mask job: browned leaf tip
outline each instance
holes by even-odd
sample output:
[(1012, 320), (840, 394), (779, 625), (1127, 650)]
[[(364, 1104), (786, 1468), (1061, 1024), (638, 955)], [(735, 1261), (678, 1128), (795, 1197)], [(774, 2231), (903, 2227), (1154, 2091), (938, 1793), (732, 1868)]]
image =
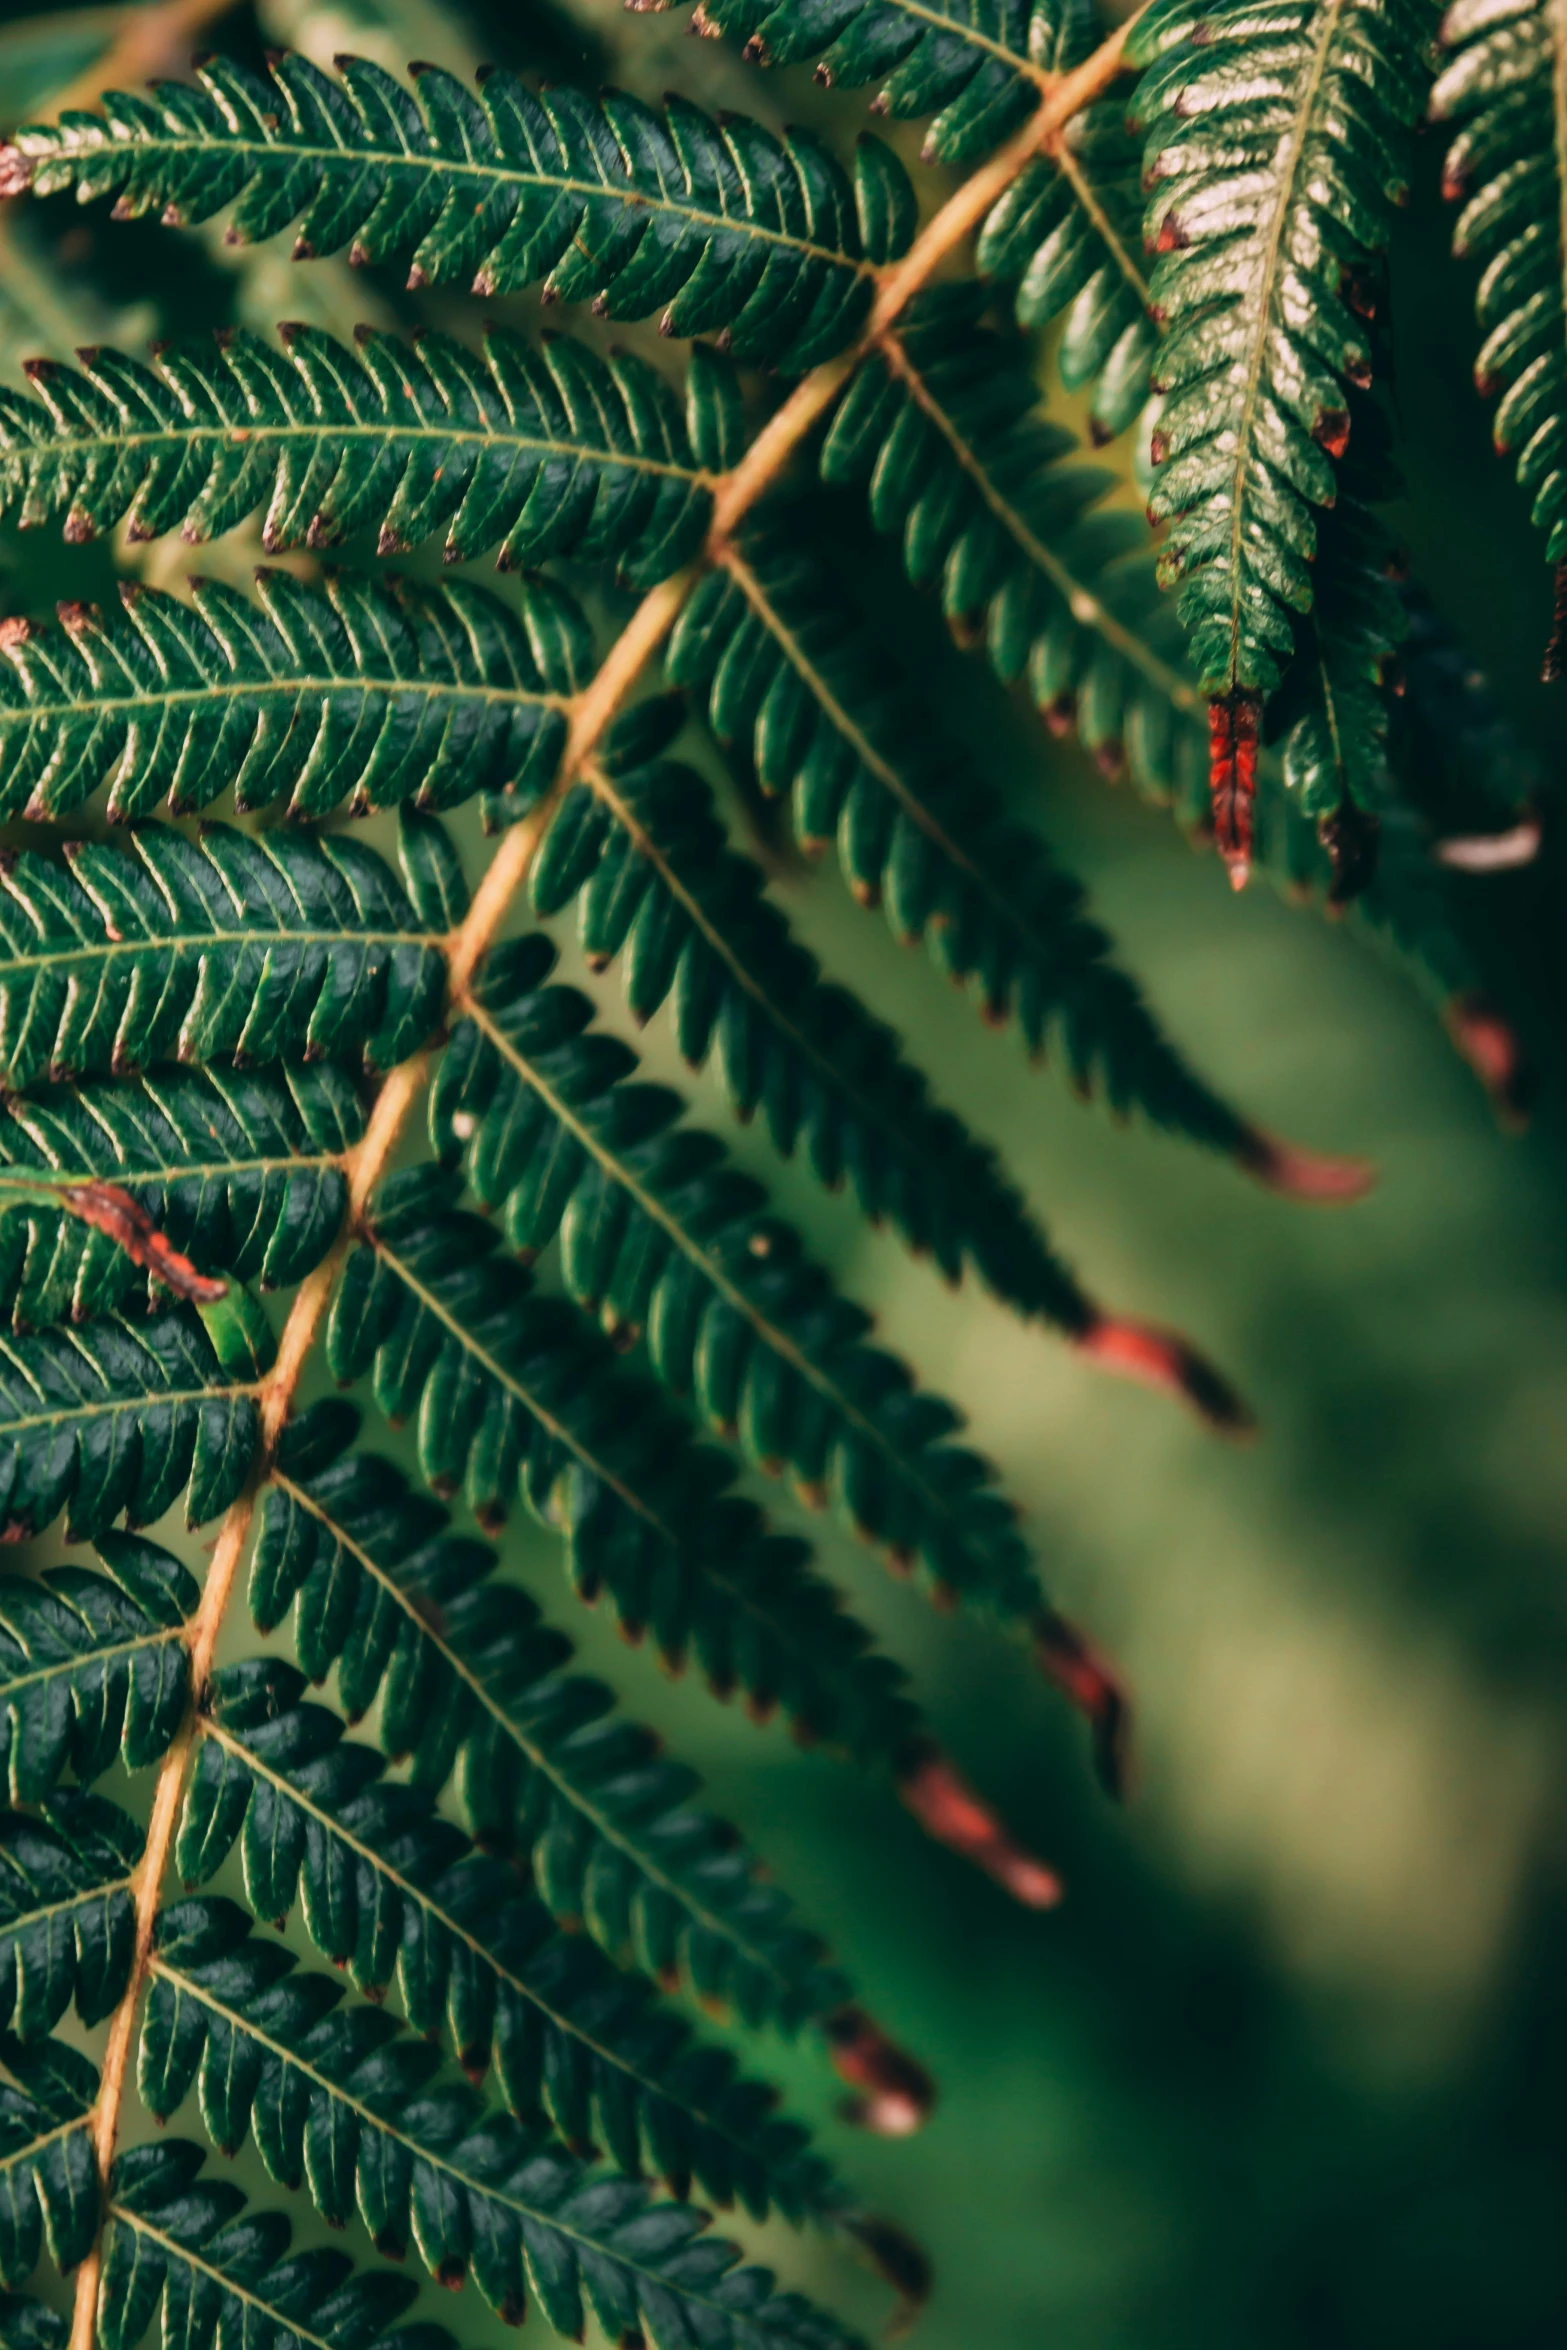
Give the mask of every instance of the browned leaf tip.
[(1231, 1436), (1250, 1434), (1256, 1424), (1249, 1408), (1229, 1381), (1180, 1335), (1135, 1320), (1103, 1316), (1075, 1341), (1077, 1350), (1101, 1369), (1176, 1396), (1191, 1406), (1209, 1425)]
[(1444, 1012), (1445, 1023), (1456, 1047), (1489, 1092), (1501, 1122), (1518, 1129), (1527, 1123), (1531, 1103), (1532, 1081), (1517, 1034), (1499, 1011), (1479, 995), (1469, 994), (1451, 999)]
[(872, 2267), (897, 2295), (897, 2305), (885, 2331), (888, 2338), (899, 2339), (910, 2329), (930, 2297), (933, 2281), (931, 2262), (921, 2246), (902, 2229), (877, 2215), (857, 2214), (843, 2221), (845, 2233), (857, 2242)]
[(1056, 1873), (1015, 1841), (998, 1816), (963, 1779), (950, 1762), (932, 1747), (897, 1782), (900, 1798), (929, 1835), (986, 1872), (1023, 1905), (1036, 1909), (1056, 1906), (1064, 1889)]
[(197, 1304), (215, 1302), (227, 1293), (227, 1282), (201, 1275), (189, 1258), (179, 1252), (154, 1223), (144, 1207), (127, 1192), (114, 1185), (97, 1181), (61, 1187), (60, 1200), (68, 1212), (110, 1236), (138, 1264), (151, 1271), (173, 1294)]
[(1260, 702), (1255, 695), (1237, 692), (1209, 704), (1209, 780), (1216, 844), (1224, 860), (1233, 889), (1242, 889), (1249, 878), (1253, 831), (1260, 714)]
[(1126, 1794), (1129, 1776), (1131, 1717), (1130, 1701), (1110, 1667), (1073, 1625), (1053, 1610), (1043, 1611), (1035, 1626), (1035, 1656), (1044, 1674), (1090, 1722), (1096, 1771), (1107, 1792), (1119, 1799)]
[(872, 2133), (892, 2137), (908, 2136), (923, 2126), (935, 2101), (935, 2086), (929, 2074), (919, 2063), (891, 2041), (861, 2008), (846, 2006), (836, 2011), (826, 2022), (830, 2059), (840, 2079), (859, 2093), (845, 2109), (846, 2118)]

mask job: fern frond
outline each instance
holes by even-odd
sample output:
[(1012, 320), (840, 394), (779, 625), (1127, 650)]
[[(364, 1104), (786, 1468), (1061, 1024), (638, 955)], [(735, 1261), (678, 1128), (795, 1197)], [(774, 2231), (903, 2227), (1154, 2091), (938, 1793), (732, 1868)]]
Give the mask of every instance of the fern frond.
[(194, 581), (191, 605), (131, 582), (121, 583), (122, 615), (66, 604), (52, 629), (14, 618), (0, 623), (0, 813), (54, 822), (108, 784), (107, 814), (116, 821), (146, 816), (165, 800), (172, 816), (200, 811), (232, 785), (240, 814), (280, 803), (289, 817), (321, 818), (347, 800), (356, 814), (411, 799), (433, 809), (511, 781), (542, 791), (553, 779), (567, 731), (561, 702), (585, 681), (585, 624), (570, 601), (543, 582), (521, 582), (522, 617), (461, 581), (436, 589), (336, 574), (314, 589), (277, 570), (259, 571), (254, 603), (219, 582)]
[(45, 2249), (59, 2271), (70, 2271), (85, 2257), (96, 2235), (100, 2200), (98, 2174), (91, 2141), (90, 2114), (98, 2084), (97, 2070), (79, 2050), (51, 2040), (29, 2048), (6, 2036), (0, 2039), (0, 2064), (10, 2079), (0, 2078), (0, 2285), (12, 2288), (28, 2283)]
[[(274, 1287), (297, 1281), (320, 1260), (341, 1224), (347, 1193), (340, 1161), (363, 1132), (364, 1111), (349, 1079), (333, 1064), (316, 1062), (277, 1073), (166, 1071), (148, 1079), (109, 1081), (13, 1103), (0, 1122), (0, 1310), (8, 1309), (17, 1327), (41, 1327), (68, 1315), (78, 1321), (147, 1296), (149, 1275), (114, 1237), (71, 1212), (79, 1188), (111, 1183), (142, 1210), (165, 1243), (209, 1269)], [(64, 1205), (50, 1204), (66, 1186)]]
[(100, 1533), (96, 1545), (108, 1575), (70, 1565), (50, 1570), (39, 1580), (14, 1574), (0, 1576), (0, 1766), (14, 1802), (41, 1802), (53, 1791), (68, 1766), (83, 1787), (101, 1776), (119, 1754), (129, 1770), (141, 1769), (164, 1753), (183, 1716), (188, 1686), (187, 1648), (181, 1635), (200, 1595), (186, 1568), (159, 1546), (125, 1533)]
[(1006, 817), (1001, 798), (904, 677), (882, 661), (826, 565), (778, 534), (757, 532), (729, 547), (685, 608), (669, 647), (670, 673), (682, 685), (705, 689), (712, 725), (723, 741), (749, 736), (762, 789), (789, 796), (793, 829), (807, 854), (835, 845), (846, 880), (861, 904), (883, 904), (894, 933), (906, 943), (923, 938), (947, 975), (974, 983), (988, 1023), (1015, 1017), (1033, 1054), (1058, 1041), (1076, 1091), (1103, 1092), (1118, 1114), (1139, 1107), (1156, 1123), (1244, 1161), (1257, 1154), (1254, 1131), (1202, 1083), (1158, 1029), (1132, 983), (1106, 961), (1109, 939), (1082, 915), (1082, 890), (1056, 867), (1043, 841)]
[(412, 2280), (383, 2268), (356, 2272), (345, 2253), (321, 2247), (291, 2252), (291, 2226), (283, 2214), (255, 2211), (232, 2182), (203, 2177), (202, 2149), (177, 2138), (122, 2151), (110, 2176), (95, 2322), (101, 2350), (136, 2350), (162, 2307), (166, 2340), (176, 2331), (188, 2350), (243, 2340), (247, 2350), (457, 2350), (450, 2334), (428, 2323), (397, 2326), (418, 2291)]
[(604, 1949), (661, 1981), (685, 1978), (701, 1999), (727, 2005), (752, 2026), (771, 2021), (788, 2030), (833, 2017), (850, 1996), (847, 1983), (726, 1823), (696, 1807), (694, 1775), (661, 1755), (651, 1734), (622, 1717), (604, 1684), (565, 1671), (572, 1648), (515, 1585), (495, 1579), (492, 1551), (448, 1532), (445, 1512), (414, 1494), (387, 1460), (350, 1451), (358, 1415), (334, 1402), (313, 1407), (289, 1426), (260, 1506), (249, 1598), (259, 1628), (270, 1631), (297, 1597), (296, 1650), (307, 1673), (320, 1680), (335, 1662), (343, 1705), (354, 1720), (381, 1694), (378, 1740), (394, 1759), (409, 1758), (413, 1783), (434, 1793), (457, 1767), (464, 1809), (481, 1844), (527, 1855), (537, 1890), (559, 1923), (584, 1926)]
[(731, 1471), (718, 1453), (696, 1446), (651, 1388), (629, 1377), (586, 1317), (567, 1301), (530, 1295), (527, 1274), (497, 1254), (494, 1230), (451, 1206), (451, 1186), (432, 1169), (415, 1169), (387, 1183), (369, 1209), (370, 1238), (350, 1256), (332, 1306), (326, 1346), (334, 1374), (347, 1380), (373, 1368), (377, 1403), (396, 1420), (416, 1409), (420, 1469), (438, 1493), (462, 1489), (483, 1524), (500, 1523), (519, 1490), (531, 1512), (566, 1536), (568, 1571), (582, 1596), (607, 1592), (631, 1636), (647, 1631), (672, 1665), (694, 1656), (711, 1686), (724, 1695), (741, 1688), (762, 1712), (780, 1705), (800, 1731), (897, 1768), (920, 1746), (919, 1720), (896, 1670), (808, 1565), (806, 1545), (768, 1533), (754, 1507), (727, 1494)]
[(1459, 126), (1446, 155), (1442, 192), (1463, 205), (1453, 236), (1454, 254), (1483, 265), (1475, 303), (1483, 340), (1475, 365), (1476, 388), (1488, 399), (1500, 394), (1492, 427), (1498, 452), (1516, 456), (1516, 479), (1532, 499), (1532, 520), (1547, 533), (1546, 559), (1557, 568), (1557, 610), (1543, 670), (1549, 681), (1567, 668), (1566, 598), (1567, 564), (1567, 235), (1562, 224), (1567, 192), (1567, 29), (1553, 0), (1459, 0), (1442, 18), (1440, 44), (1453, 53), (1430, 93), (1431, 120)]
[[(801, 130), (777, 137), (741, 117), (715, 122), (677, 96), (658, 111), (619, 91), (593, 100), (566, 87), (534, 94), (511, 72), (489, 70), (476, 93), (437, 67), (414, 65), (414, 92), (369, 60), (340, 56), (336, 81), (297, 55), (275, 60), (269, 82), (230, 60), (210, 59), (197, 70), (197, 86), (165, 83), (146, 96), (106, 93), (103, 117), (69, 111), (57, 125), (25, 127), (0, 154), (0, 187), (51, 193), (73, 187), (81, 201), (117, 192), (116, 218), (158, 214), (173, 226), (204, 220), (233, 202), (232, 242), (258, 242), (297, 222), (296, 259), (349, 249), (355, 262), (410, 261), (410, 287), (461, 281), (487, 297), (542, 284), (544, 299), (589, 300), (602, 315), (638, 320), (658, 311), (666, 334), (720, 333), (738, 358), (803, 372), (850, 341), (873, 296), (873, 263), (895, 257), (874, 231), (885, 210), (885, 183), (902, 169), (885, 149), (855, 175), (873, 182), (868, 201), (825, 147)], [(896, 208), (912, 223), (912, 192)]]
[(281, 349), (238, 329), (209, 346), (168, 347), (150, 365), (109, 350), (86, 354), (76, 370), (40, 360), (28, 368), (37, 399), (0, 389), (0, 514), (30, 528), (62, 514), (66, 539), (82, 543), (122, 520), (133, 542), (174, 530), (198, 544), (262, 509), (265, 548), (326, 547), (374, 527), (380, 553), (402, 553), (440, 532), (446, 561), (459, 562), (498, 545), (499, 568), (523, 567), (565, 552), (614, 561), (630, 582), (647, 584), (677, 569), (701, 541), (709, 506), (675, 398), (650, 367), (627, 354), (606, 360), (557, 337), (538, 350), (499, 329), (486, 334), (482, 359), (446, 335), (428, 333), (413, 345), (364, 328), (353, 351), (316, 329), (284, 326)]
[(200, 1524), (223, 1511), (245, 1483), (259, 1429), (252, 1388), (266, 1358), (222, 1361), (196, 1313), (180, 1309), (135, 1324), (109, 1315), (72, 1330), (0, 1341), (0, 1522), (11, 1535), (38, 1532), (64, 1509), (67, 1539), (95, 1538), (124, 1511), (133, 1527), (156, 1519), (184, 1493), (189, 1524)]
[(17, 1811), (0, 1812), (0, 2027), (24, 2042), (35, 2042), (51, 2032), (74, 2000), (81, 2023), (91, 2027), (113, 2011), (125, 1989), (133, 1956), (135, 1927), (130, 1882), (144, 1845), (144, 1829), (116, 1806), (94, 1795), (62, 1792), (40, 1817)]
[(800, 1148), (814, 1175), (831, 1187), (848, 1178), (867, 1217), (889, 1220), (915, 1252), (928, 1252), (950, 1280), (968, 1263), (1010, 1305), (1081, 1334), (1099, 1317), (1067, 1268), (1057, 1259), (995, 1155), (930, 1098), (926, 1080), (903, 1056), (897, 1039), (846, 991), (827, 983), (766, 892), (760, 868), (730, 848), (704, 782), (688, 769), (656, 759), (647, 765), (594, 763), (566, 795), (534, 862), (529, 885), (534, 909), (548, 915), (578, 897), (580, 938), (596, 969), (624, 952), (626, 994), (639, 1021), (672, 999), (677, 1048), (693, 1068), (713, 1056), (725, 1091), (742, 1120), (761, 1110), (775, 1146), (787, 1157)]
[(1133, 119), (1147, 132), (1148, 242), (1161, 256), (1150, 291), (1163, 334), (1154, 380), (1165, 395), (1156, 431), (1150, 514), (1171, 523), (1159, 575), (1178, 595), (1201, 687), (1213, 708), (1212, 786), (1219, 844), (1239, 884), (1249, 856), (1260, 702), (1280, 683), (1294, 647), (1293, 613), (1310, 611), (1317, 509), (1335, 501), (1335, 463), (1350, 440), (1350, 387), (1369, 383), (1373, 356), (1361, 314), (1372, 307), (1371, 266), (1387, 242), (1425, 92), (1421, 0), (1390, 11), (1362, 0), (1284, 5), (1259, 19), (1246, 5), (1210, 7), (1205, 0), (1156, 0), (1130, 33), (1127, 55), (1147, 68), (1133, 103)]
[(907, 1570), (918, 1558), (934, 1586), (1008, 1620), (1032, 1621), (1043, 1602), (1028, 1552), (988, 1464), (951, 1442), (962, 1416), (940, 1397), (919, 1393), (903, 1364), (864, 1343), (870, 1323), (804, 1255), (799, 1236), (768, 1213), (764, 1188), (727, 1165), (722, 1144), (692, 1129), (671, 1132), (685, 1105), (667, 1088), (632, 1082), (638, 1063), (628, 1047), (591, 1029), (593, 1005), (575, 989), (545, 983), (556, 955), (537, 932), (494, 949), (469, 986), (470, 1015), (453, 1032), (430, 1099), (431, 1134), (439, 1155), (459, 1160), (481, 1205), (501, 1211), (508, 1240), (529, 1259), (561, 1232), (566, 1288), (625, 1340), (646, 1327), (651, 1367), (674, 1394), (693, 1397), (705, 1421), (773, 1475), (785, 1470), (819, 1507), (831, 1496), (857, 1532)]
[(558, 1933), (543, 1906), (502, 1862), (478, 1854), (461, 1831), (435, 1814), (428, 1797), (382, 1780), (383, 1760), (369, 1747), (343, 1740), (343, 1723), (326, 1707), (303, 1703), (304, 1675), (275, 1659), (258, 1659), (214, 1674), (176, 1845), (177, 1865), (186, 1884), (204, 1884), (238, 1838), (248, 1899), (258, 1914), (280, 1923), (300, 1899), (311, 1940), (363, 1990), (380, 1997), (395, 1977), (413, 2027), (444, 2040), (473, 2080), (494, 2066), (499, 2091), (512, 2113), (549, 2120), (567, 2142), (587, 2146), (596, 2132), (617, 2166), (636, 2175), (647, 2163), (680, 2194), (695, 2176), (716, 2201), (739, 2199), (759, 2218), (775, 2204), (791, 2218), (841, 2207), (844, 2195), (798, 2125), (771, 2117), (771, 2096), (741, 2078), (727, 2053), (698, 2045), (674, 2013), (654, 2007), (648, 1985), (618, 1972), (587, 1940)]
[[(737, 2268), (737, 2248), (703, 2232), (708, 2218), (681, 2201), (652, 2201), (643, 2185), (593, 2174), (580, 2156), (485, 2107), (469, 2089), (438, 2076), (439, 2056), (383, 2010), (357, 2003), (341, 2011), (342, 1985), (299, 1968), (283, 1946), (252, 1936), (249, 1918), (228, 1903), (189, 1902), (163, 1912), (158, 1925), (137, 2071), (143, 2097), (157, 2115), (171, 2115), (199, 2077), (205, 2124), (221, 2151), (236, 2152), (252, 2132), (269, 2174), (295, 2191), (304, 2188), (329, 2222), (343, 2226), (359, 2207), (379, 2251), (400, 2258), (412, 2247), (438, 2281), (455, 2289), (470, 2276), (487, 2302), (515, 2324), (535, 2296), (547, 2323), (569, 2339), (580, 2336), (588, 2307), (612, 2341), (636, 2332), (656, 2341), (696, 2340), (722, 2350), (789, 2344), (796, 2350), (835, 2350), (850, 2337), (797, 2296), (777, 2294), (767, 2271)], [(330, 2165), (305, 2157), (323, 2139), (334, 2147)]]
[(436, 1023), (444, 996), (446, 919), (436, 879), (421, 863), (424, 836), (405, 831), (404, 870), (414, 901), (381, 858), (358, 842), (280, 831), (256, 838), (214, 825), (197, 842), (169, 828), (143, 826), (130, 835), (130, 856), (109, 844), (69, 843), (66, 867), (28, 851), (0, 863), (0, 1079), (11, 1089), (98, 1071), (128, 1072), (163, 1060), (265, 1062), (287, 1056), (362, 1055), (374, 1069), (387, 1069), (419, 1047)]

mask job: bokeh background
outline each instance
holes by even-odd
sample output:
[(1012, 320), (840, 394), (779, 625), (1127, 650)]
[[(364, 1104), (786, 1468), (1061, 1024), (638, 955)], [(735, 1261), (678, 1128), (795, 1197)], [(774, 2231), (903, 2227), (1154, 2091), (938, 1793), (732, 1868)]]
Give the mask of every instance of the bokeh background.
[[(1372, 1158), (1379, 1188), (1353, 1209), (1316, 1213), (1262, 1195), (1225, 1167), (1084, 1108), (851, 903), (834, 875), (794, 864), (739, 785), (729, 803), (821, 957), (900, 1027), (948, 1097), (997, 1143), (1098, 1295), (1191, 1332), (1243, 1385), (1262, 1422), (1256, 1443), (1227, 1447), (1158, 1398), (1099, 1379), (975, 1292), (953, 1293), (744, 1135), (736, 1142), (899, 1347), (962, 1403), (1022, 1505), (1052, 1594), (1118, 1658), (1137, 1700), (1137, 1789), (1122, 1811), (1097, 1792), (1078, 1725), (1007, 1646), (930, 1612), (828, 1527), (823, 1556), (908, 1664), (949, 1748), (1068, 1881), (1061, 1911), (1031, 1916), (923, 1839), (887, 1793), (676, 1687), (570, 1602), (550, 1543), (517, 1529), (507, 1558), (635, 1708), (667, 1728), (841, 1949), (876, 2012), (938, 2075), (940, 2106), (918, 2139), (878, 2144), (838, 2122), (824, 2068), (807, 2054), (767, 2051), (852, 2177), (930, 2250), (939, 2283), (917, 2338), (929, 2350), (1277, 2349), (1518, 2350), (1561, 2342), (1567, 2314), (1567, 1928), (1563, 1796), (1567, 1711), (1567, 1238), (1563, 1210), (1564, 877), (1551, 804), (1567, 711), (1535, 685), (1550, 579), (1469, 385), (1468, 287), (1446, 261), (1430, 142), (1393, 265), (1392, 385), (1409, 491), (1400, 521), (1416, 571), (1492, 673), (1546, 774), (1546, 851), (1533, 871), (1468, 884), (1469, 918), (1493, 988), (1525, 1033), (1536, 1082), (1531, 1131), (1505, 1134), (1417, 988), (1354, 935), (1257, 888), (1234, 900), (1216, 863), (1037, 725), (900, 596), (848, 505), (822, 510), (868, 612), (945, 681), (984, 762), (1075, 868), (1171, 1027), (1233, 1099), (1292, 1138)], [(153, 67), (205, 45), (504, 61), (656, 95), (664, 86), (851, 140), (864, 108), (685, 37), (688, 13), (627, 18), (608, 0), (516, 0), (460, 14), (417, 0), (262, 0), (223, 12), (199, 1), (141, 15)], [(239, 269), (213, 236), (181, 241), (52, 206), (0, 215), (0, 365), (109, 334), (129, 344), (231, 318), (412, 316), (393, 284), (268, 252)], [(134, 11), (91, 7), (42, 19), (0, 15), (0, 123), (14, 123), (125, 39)], [(107, 589), (126, 549), (71, 556), (44, 537), (0, 546), (4, 609)], [(827, 2246), (767, 2238), (786, 2270), (875, 2326), (885, 2297)], [(506, 2339), (473, 2292), (430, 2309), (476, 2346)], [(202, 561), (240, 577), (257, 551), (241, 533)], [(175, 585), (189, 550), (154, 548), (142, 571)], [(642, 1048), (661, 1075), (674, 1068), (658, 1026)]]

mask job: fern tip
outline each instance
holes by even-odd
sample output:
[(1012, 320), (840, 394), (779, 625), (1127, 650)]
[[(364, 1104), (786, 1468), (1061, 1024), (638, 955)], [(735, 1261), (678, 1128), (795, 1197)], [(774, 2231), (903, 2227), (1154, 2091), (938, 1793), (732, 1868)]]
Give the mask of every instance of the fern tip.
[(1510, 1131), (1520, 1131), (1528, 1124), (1532, 1086), (1518, 1035), (1499, 1011), (1484, 998), (1471, 994), (1453, 998), (1445, 1009), (1444, 1020), (1453, 1043), (1488, 1092), (1500, 1122)]
[(1228, 1435), (1241, 1438), (1255, 1431), (1255, 1419), (1233, 1386), (1182, 1337), (1141, 1321), (1103, 1316), (1074, 1341), (1077, 1351), (1099, 1367), (1113, 1374), (1177, 1396), (1190, 1405), (1207, 1424)]
[(1252, 1128), (1237, 1154), (1239, 1164), (1266, 1188), (1297, 1202), (1328, 1204), (1348, 1203), (1366, 1196), (1378, 1179), (1376, 1166), (1366, 1159), (1315, 1152)]
[(1015, 1842), (998, 1817), (939, 1751), (929, 1747), (898, 1780), (899, 1798), (928, 1834), (984, 1871), (1024, 1906), (1041, 1909), (1057, 1906), (1065, 1890), (1057, 1873)]
[(1122, 1800), (1128, 1791), (1130, 1772), (1131, 1707), (1124, 1690), (1109, 1665), (1069, 1621), (1048, 1608), (1035, 1620), (1035, 1659), (1044, 1675), (1088, 1721), (1092, 1733), (1095, 1768), (1103, 1787), (1113, 1797)]
[(844, 2118), (873, 2134), (891, 2137), (908, 2136), (922, 2128), (935, 2103), (935, 2084), (926, 2069), (893, 2042), (861, 2008), (843, 2006), (825, 2021), (832, 2068), (847, 2085), (862, 2093), (844, 2106)]

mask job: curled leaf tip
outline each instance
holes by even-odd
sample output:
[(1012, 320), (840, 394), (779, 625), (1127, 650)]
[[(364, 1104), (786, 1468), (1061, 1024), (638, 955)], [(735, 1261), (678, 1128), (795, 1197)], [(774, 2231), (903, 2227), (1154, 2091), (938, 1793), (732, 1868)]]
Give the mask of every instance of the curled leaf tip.
[(1044, 1610), (1035, 1623), (1035, 1656), (1040, 1669), (1090, 1723), (1096, 1771), (1106, 1791), (1118, 1800), (1126, 1795), (1130, 1773), (1131, 1707), (1124, 1690), (1109, 1665), (1072, 1624), (1053, 1610)]
[(1316, 1152), (1259, 1131), (1252, 1131), (1238, 1155), (1240, 1164), (1268, 1189), (1298, 1202), (1326, 1204), (1345, 1203), (1364, 1197), (1375, 1185), (1379, 1173), (1371, 1161), (1355, 1157)]
[(839, 2078), (858, 2093), (845, 2109), (845, 2118), (874, 2134), (891, 2137), (909, 2136), (923, 2126), (935, 2102), (935, 2084), (922, 2066), (887, 2037), (863, 2009), (846, 2005), (835, 2012), (826, 2025), (831, 2062)]
[(1062, 1899), (1063, 1887), (1057, 1873), (1017, 1843), (993, 1810), (972, 1789), (944, 1756), (930, 1748), (898, 1782), (900, 1798), (930, 1836), (981, 1868), (1024, 1906), (1041, 1909), (1055, 1906)]
[(1190, 1405), (1208, 1424), (1230, 1435), (1249, 1434), (1255, 1425), (1251, 1412), (1232, 1385), (1182, 1336), (1135, 1320), (1104, 1316), (1077, 1341), (1078, 1351), (1105, 1371), (1175, 1395)]

